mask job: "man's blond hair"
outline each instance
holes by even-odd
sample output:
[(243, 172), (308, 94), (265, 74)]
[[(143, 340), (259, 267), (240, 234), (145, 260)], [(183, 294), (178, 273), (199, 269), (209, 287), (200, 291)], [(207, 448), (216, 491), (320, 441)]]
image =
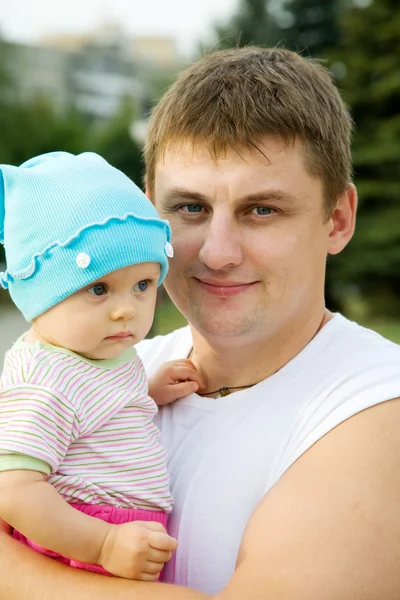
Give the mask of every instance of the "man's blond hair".
[(146, 184), (152, 196), (154, 190), (155, 168), (169, 146), (184, 141), (207, 144), (215, 160), (228, 148), (255, 147), (265, 135), (276, 136), (288, 145), (299, 139), (303, 142), (308, 172), (323, 181), (326, 206), (329, 212), (333, 209), (338, 197), (347, 187), (352, 175), (350, 143), (352, 119), (327, 69), (318, 62), (285, 49), (275, 48), (246, 47), (210, 53), (184, 71), (162, 98), (152, 113), (145, 150)]

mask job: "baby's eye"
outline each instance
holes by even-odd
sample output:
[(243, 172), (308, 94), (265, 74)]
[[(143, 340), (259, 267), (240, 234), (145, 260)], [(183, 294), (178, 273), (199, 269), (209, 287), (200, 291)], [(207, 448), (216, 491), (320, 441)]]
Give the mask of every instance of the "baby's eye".
[(147, 290), (149, 283), (149, 281), (147, 280), (141, 280), (143, 281), (139, 281), (134, 287), (134, 291), (139, 292), (143, 292)]
[(107, 293), (107, 288), (105, 284), (96, 284), (89, 288), (88, 287), (88, 292), (93, 295), (97, 296), (101, 296)]

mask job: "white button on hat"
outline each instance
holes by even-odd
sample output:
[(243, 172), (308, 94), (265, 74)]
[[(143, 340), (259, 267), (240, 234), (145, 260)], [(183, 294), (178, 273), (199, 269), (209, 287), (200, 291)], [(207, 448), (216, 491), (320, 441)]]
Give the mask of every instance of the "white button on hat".
[(83, 269), (87, 268), (90, 264), (91, 260), (91, 257), (86, 253), (79, 253), (76, 258), (76, 263), (78, 267)]
[(172, 258), (174, 255), (174, 250), (172, 245), (170, 242), (166, 242), (165, 247), (165, 252), (167, 256), (167, 257)]

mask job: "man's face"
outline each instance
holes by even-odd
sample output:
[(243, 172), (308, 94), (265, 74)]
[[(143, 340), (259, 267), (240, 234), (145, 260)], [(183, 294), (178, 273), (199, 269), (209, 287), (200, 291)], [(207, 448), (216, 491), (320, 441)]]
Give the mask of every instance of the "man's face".
[(197, 331), (206, 336), (242, 336), (256, 340), (280, 331), (290, 333), (323, 305), (326, 254), (340, 251), (348, 241), (335, 240), (335, 218), (327, 219), (324, 209), (322, 181), (310, 175), (306, 169), (303, 146), (299, 141), (287, 149), (276, 138), (266, 138), (258, 146), (263, 153), (255, 149), (228, 150), (216, 163), (211, 156), (208, 147), (183, 143), (168, 149), (163, 160), (157, 164), (153, 199), (162, 217), (169, 219), (173, 232), (174, 255), (165, 285), (174, 303)]

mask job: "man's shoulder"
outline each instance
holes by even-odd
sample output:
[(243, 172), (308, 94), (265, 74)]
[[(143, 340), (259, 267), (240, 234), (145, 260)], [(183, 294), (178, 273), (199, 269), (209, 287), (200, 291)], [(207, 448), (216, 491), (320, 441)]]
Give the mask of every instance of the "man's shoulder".
[[(363, 362), (375, 361), (379, 357), (381, 362), (386, 360), (400, 360), (400, 346), (384, 337), (375, 331), (350, 320), (337, 313), (332, 321), (333, 326), (330, 331), (326, 332), (325, 340), (332, 352), (337, 354), (337, 358), (343, 362), (351, 359), (351, 363), (353, 367), (359, 365)], [(328, 321), (328, 327), (325, 326), (328, 330), (330, 325)]]
[(396, 344), (374, 331), (347, 319), (338, 314), (332, 322), (332, 327), (327, 331), (322, 344), (315, 348), (312, 363), (309, 368), (314, 370), (314, 381), (318, 383), (316, 389), (319, 390), (314, 399), (322, 414), (325, 408), (329, 415), (334, 411), (349, 416), (353, 413), (386, 400), (400, 396), (400, 345)]
[(280, 462), (280, 475), (314, 444), (341, 423), (362, 412), (375, 406), (400, 397), (400, 346), (392, 342), (375, 332), (337, 314), (323, 329), (311, 353), (304, 357), (302, 364), (304, 368), (302, 373), (298, 373), (296, 420), (284, 457)]
[(190, 352), (192, 345), (192, 340), (189, 325), (188, 326), (175, 330), (168, 334), (156, 336), (152, 338), (141, 341), (136, 347), (138, 353), (149, 376), (163, 363), (168, 361), (187, 357)]

